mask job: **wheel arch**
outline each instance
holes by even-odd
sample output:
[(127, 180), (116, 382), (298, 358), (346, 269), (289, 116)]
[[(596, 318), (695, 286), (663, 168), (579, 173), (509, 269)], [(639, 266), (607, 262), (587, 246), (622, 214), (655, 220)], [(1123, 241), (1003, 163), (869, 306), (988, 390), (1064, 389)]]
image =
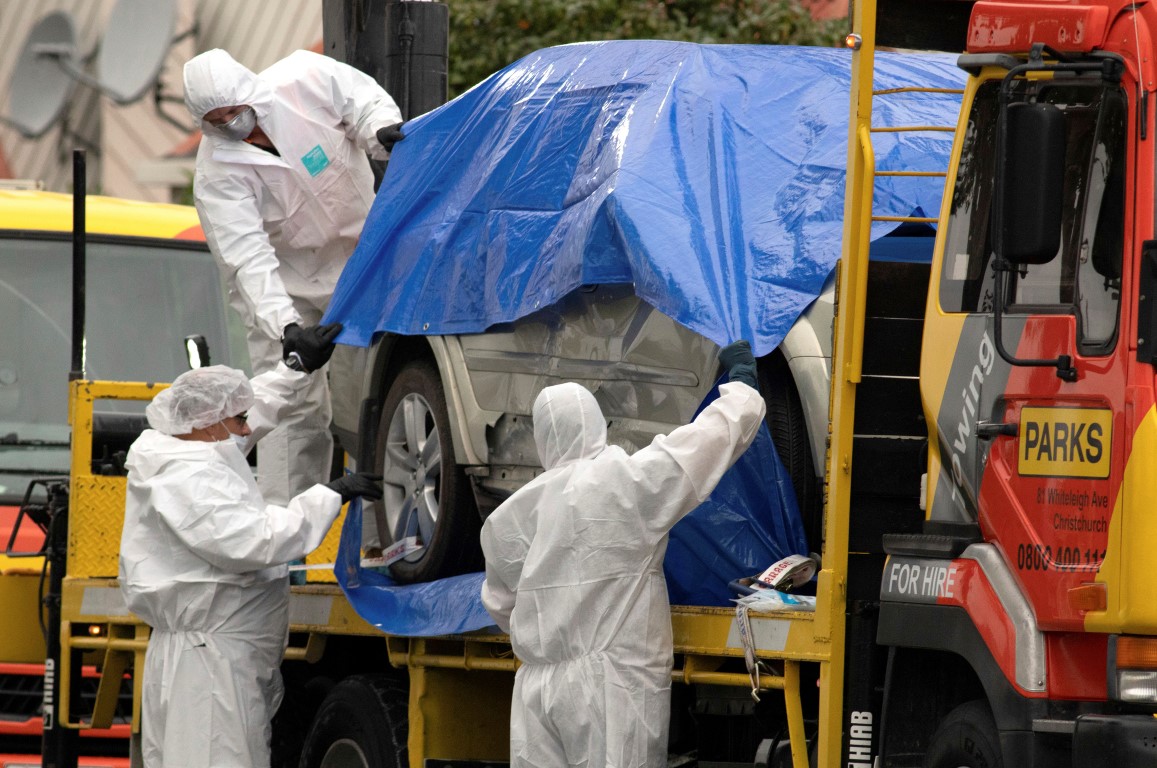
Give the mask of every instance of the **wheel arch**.
[[(800, 399), (807, 427), (813, 463), (818, 475), (822, 477), (825, 458), (830, 392), (830, 358), (826, 355), (822, 336), (811, 318), (805, 314), (794, 324), (777, 349), (786, 361)], [(830, 327), (826, 330), (830, 335)]]
[[(319, 657), (312, 659), (284, 659), (280, 667), (285, 691), (281, 706), (272, 721), (273, 740), (271, 764), (273, 768), (297, 768), (311, 724), (325, 698), (337, 684), (349, 677), (368, 674), (390, 676), (396, 679), (399, 685), (406, 685), (408, 679), (404, 670), (395, 669), (389, 664), (384, 638), (371, 635), (340, 635), (322, 635)], [(291, 629), (291, 636), (299, 633)]]
[(1018, 739), (1006, 740), (1003, 735), (1015, 732), (1031, 735), (1033, 719), (1045, 716), (1048, 704), (1044, 699), (1027, 697), (1021, 694), (1006, 677), (963, 607), (899, 603), (886, 601), (881, 606), (877, 643), (890, 647), (884, 694), (882, 755), (887, 756), (909, 744), (918, 744), (922, 753), (937, 725), (953, 708), (970, 700), (982, 699), (987, 702), (1000, 732), (1006, 765), (1021, 765), (1019, 751), (1024, 746)]
[(978, 675), (965, 658), (953, 652), (923, 648), (893, 647), (889, 649), (886, 677), (881, 754), (887, 756), (923, 754), (927, 751), (932, 735), (944, 717), (958, 705), (974, 699), (988, 699)]
[[(305, 736), (299, 766), (314, 768), (328, 764), (354, 764), (400, 768), (409, 766), (408, 747), (408, 685), (392, 674), (359, 674), (349, 676), (336, 682), (327, 693), (314, 716)], [(331, 761), (335, 749), (345, 751), (336, 763)]]
[[(385, 335), (378, 344), (374, 356), (369, 400), (373, 407), (380, 408), (391, 384), (406, 363), (421, 359), (432, 361), (437, 369), (447, 403), (451, 437), (455, 454), (460, 465), (485, 465), (488, 461), (488, 453), (485, 437), (486, 426), (493, 423), (495, 416), (481, 409), (474, 397), (460, 344), (455, 336), (430, 336), (426, 337)], [(378, 418), (363, 419), (363, 428), (373, 431), (361, 443), (365, 446), (376, 445)]]

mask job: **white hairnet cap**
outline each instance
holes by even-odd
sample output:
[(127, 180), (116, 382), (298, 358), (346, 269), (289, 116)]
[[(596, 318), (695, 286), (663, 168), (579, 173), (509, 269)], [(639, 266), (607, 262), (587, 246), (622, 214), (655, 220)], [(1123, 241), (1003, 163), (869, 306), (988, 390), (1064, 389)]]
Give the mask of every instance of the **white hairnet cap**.
[(169, 388), (156, 396), (145, 410), (150, 427), (167, 435), (182, 435), (190, 433), (193, 429), (206, 427), (242, 413), (252, 407), (255, 401), (253, 390), (247, 377), (242, 371), (224, 366), (216, 365), (192, 370), (178, 376)]

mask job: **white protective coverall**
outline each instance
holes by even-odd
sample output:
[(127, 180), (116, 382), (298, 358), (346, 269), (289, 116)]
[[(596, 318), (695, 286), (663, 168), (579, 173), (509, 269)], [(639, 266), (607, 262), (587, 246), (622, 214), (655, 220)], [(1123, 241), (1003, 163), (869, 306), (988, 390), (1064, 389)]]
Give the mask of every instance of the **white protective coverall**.
[[(134, 442), (127, 457), (128, 485), (119, 572), (120, 587), (129, 609), (153, 628), (143, 672), (142, 752), (145, 768), (266, 768), (270, 763), (271, 719), (280, 704), (283, 690), (279, 669), (288, 634), (288, 562), (303, 557), (319, 545), (341, 509), (341, 495), (319, 484), (296, 497), (285, 508), (264, 503), (244, 454), (232, 441), (206, 442), (183, 440), (149, 428)], [(268, 433), (280, 415), (299, 404), (309, 376), (281, 366), (252, 380), (253, 404), (248, 408), (249, 444)], [(163, 427), (149, 411), (150, 424)]]
[(689, 424), (661, 437), (632, 455), (606, 443), (606, 422), (592, 394), (575, 383), (545, 388), (535, 402), (533, 413), (535, 439), (545, 472), (515, 493), (488, 517), (480, 535), (487, 563), (482, 601), (500, 628), (509, 631), (515, 655), (523, 662), (516, 675), (511, 716), (511, 765), (539, 768), (562, 766), (637, 768), (666, 766), (673, 648), (670, 613), (663, 564), (669, 529), (709, 495), (724, 473), (753, 441), (766, 409), (759, 393), (744, 383), (722, 384), (720, 397)]
[[(381, 160), (389, 156), (375, 136), (377, 129), (403, 121), (394, 100), (368, 75), (325, 56), (299, 50), (256, 75), (221, 49), (213, 49), (191, 59), (184, 68), (185, 103), (196, 121), (218, 107), (248, 105), (255, 111), (257, 123), (276, 147), (278, 154), (222, 136), (202, 122), (203, 135), (197, 156), (193, 190), (202, 228), (229, 286), (231, 302), (246, 323), (252, 367), (256, 374), (272, 369), (283, 355), (280, 340), (287, 324), (317, 325), (330, 299), (340, 274), (356, 244), (373, 199), (373, 174), (364, 153)], [(314, 377), (305, 407), (262, 442), (259, 458), (259, 483), (266, 501), (282, 505), (302, 490), (329, 477), (332, 449), (330, 401), (325, 376)]]

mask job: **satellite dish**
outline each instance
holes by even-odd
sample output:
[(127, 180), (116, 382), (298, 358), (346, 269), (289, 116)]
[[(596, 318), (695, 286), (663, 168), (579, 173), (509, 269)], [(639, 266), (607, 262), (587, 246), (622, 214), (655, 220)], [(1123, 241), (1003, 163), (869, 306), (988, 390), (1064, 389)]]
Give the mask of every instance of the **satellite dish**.
[(3, 121), (15, 128), (26, 138), (36, 138), (44, 134), (59, 118), (75, 85), (72, 77), (57, 64), (63, 59), (71, 60), (75, 53), (75, 35), (71, 16), (65, 12), (57, 11), (42, 18), (32, 29), (19, 56), (9, 86), (8, 115)]
[(119, 0), (112, 13), (100, 49), (96, 78), (86, 72), (73, 48), (60, 45), (38, 45), (35, 50), (42, 58), (50, 57), (61, 71), (70, 78), (95, 89), (122, 105), (134, 102), (157, 83), (157, 77), (167, 52), (173, 41), (172, 36), (175, 19), (175, 0)]
[(128, 104), (140, 99), (155, 83), (172, 41), (176, 20), (175, 0), (119, 0), (110, 15), (97, 62), (98, 88), (118, 104)]

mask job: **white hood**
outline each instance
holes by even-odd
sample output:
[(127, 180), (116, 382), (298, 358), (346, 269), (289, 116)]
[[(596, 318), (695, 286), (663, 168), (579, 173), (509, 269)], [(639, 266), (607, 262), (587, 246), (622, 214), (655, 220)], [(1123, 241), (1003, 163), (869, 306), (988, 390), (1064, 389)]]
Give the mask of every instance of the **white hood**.
[(254, 109), (259, 123), (269, 115), (274, 97), (272, 89), (256, 74), (236, 61), (230, 54), (221, 49), (212, 49), (197, 56), (187, 62), (184, 68), (185, 103), (192, 117), (200, 124), (205, 114), (216, 108), (243, 105), (249, 105)]
[(605, 419), (594, 397), (586, 388), (574, 383), (566, 383), (542, 389), (533, 406), (534, 437), (542, 467), (549, 470), (583, 459), (597, 457), (606, 447), (607, 428)]

